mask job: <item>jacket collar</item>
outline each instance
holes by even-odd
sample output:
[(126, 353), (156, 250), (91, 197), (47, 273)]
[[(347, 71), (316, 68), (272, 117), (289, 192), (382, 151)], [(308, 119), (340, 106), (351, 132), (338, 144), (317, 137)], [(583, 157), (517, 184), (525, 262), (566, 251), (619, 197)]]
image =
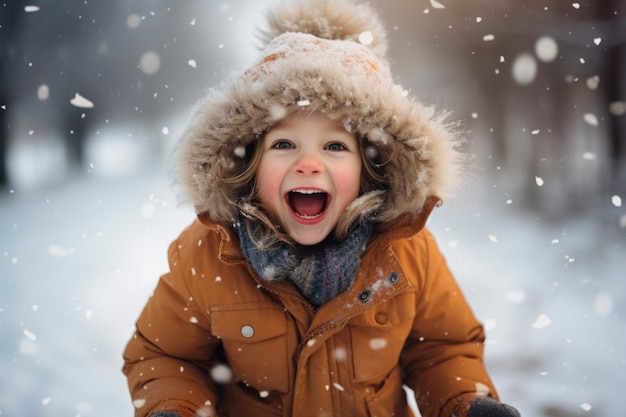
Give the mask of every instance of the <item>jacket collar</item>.
[(440, 206), (442, 202), (438, 197), (432, 196), (427, 198), (426, 202), (420, 211), (415, 213), (407, 213), (392, 221), (384, 224), (380, 227), (379, 232), (380, 235), (389, 242), (410, 237), (414, 235), (424, 228), (429, 217), (432, 211), (436, 206)]

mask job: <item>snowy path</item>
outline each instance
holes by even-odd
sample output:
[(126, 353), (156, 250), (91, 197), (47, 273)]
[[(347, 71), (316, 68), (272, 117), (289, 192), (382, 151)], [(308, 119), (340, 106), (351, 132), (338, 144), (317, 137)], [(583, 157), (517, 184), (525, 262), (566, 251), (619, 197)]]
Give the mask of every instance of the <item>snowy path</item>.
[[(132, 409), (120, 369), (122, 350), (132, 330), (134, 321), (161, 273), (165, 271), (167, 245), (194, 216), (189, 208), (177, 208), (174, 197), (160, 171), (153, 174), (119, 182), (82, 178), (62, 187), (28, 195), (2, 191), (0, 203), (0, 416), (132, 416)], [(609, 227), (586, 217), (551, 225), (488, 196), (469, 204), (450, 203), (436, 211), (430, 225), (473, 307), (488, 329), (487, 362), (503, 400), (516, 405), (524, 416), (617, 416), (623, 414), (622, 400), (626, 395), (626, 280), (625, 232), (617, 227)]]

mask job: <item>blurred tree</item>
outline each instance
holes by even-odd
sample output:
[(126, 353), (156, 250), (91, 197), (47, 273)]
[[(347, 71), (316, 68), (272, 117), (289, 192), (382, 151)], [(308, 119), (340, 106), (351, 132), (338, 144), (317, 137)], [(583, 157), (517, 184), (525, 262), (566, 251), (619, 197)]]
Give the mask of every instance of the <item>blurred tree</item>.
[(612, 192), (626, 192), (626, 16), (626, 3), (621, 0), (609, 0), (600, 2), (600, 17), (607, 22), (609, 34), (607, 41), (607, 77), (606, 90), (611, 110), (608, 116), (610, 129), (610, 154), (612, 185), (611, 183)]
[(0, 187), (6, 185), (7, 179), (7, 163), (6, 157), (10, 126), (8, 121), (6, 107), (10, 107), (12, 103), (11, 92), (9, 81), (9, 73), (12, 67), (12, 63), (16, 58), (16, 29), (19, 24), (21, 13), (23, 6), (18, 2), (6, 2), (0, 6), (0, 106), (4, 106), (0, 110)]

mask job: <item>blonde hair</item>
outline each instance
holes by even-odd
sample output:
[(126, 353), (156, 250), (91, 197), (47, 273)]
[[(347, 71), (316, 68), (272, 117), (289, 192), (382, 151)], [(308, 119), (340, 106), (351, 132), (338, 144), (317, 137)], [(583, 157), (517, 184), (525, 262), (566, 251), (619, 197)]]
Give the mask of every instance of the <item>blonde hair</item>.
[[(225, 184), (231, 187), (231, 195), (236, 196), (237, 200), (233, 202), (246, 220), (246, 226), (250, 232), (250, 220), (257, 223), (260, 234), (256, 236), (251, 235), (257, 245), (262, 245), (269, 248), (281, 242), (291, 245), (295, 243), (288, 234), (284, 232), (266, 209), (261, 204), (258, 197), (256, 179), (256, 172), (261, 160), (263, 152), (261, 151), (266, 131), (256, 137), (246, 149), (245, 155), (251, 155), (245, 163), (237, 170), (233, 176), (225, 180)], [(348, 206), (339, 220), (334, 230), (334, 238), (339, 241), (345, 238), (359, 222), (372, 221), (383, 203), (383, 195), (390, 187), (389, 181), (385, 180), (384, 166), (389, 159), (390, 155), (381, 155), (381, 149), (377, 148), (364, 137), (359, 142), (359, 154), (361, 158), (363, 167), (362, 171), (359, 197)]]

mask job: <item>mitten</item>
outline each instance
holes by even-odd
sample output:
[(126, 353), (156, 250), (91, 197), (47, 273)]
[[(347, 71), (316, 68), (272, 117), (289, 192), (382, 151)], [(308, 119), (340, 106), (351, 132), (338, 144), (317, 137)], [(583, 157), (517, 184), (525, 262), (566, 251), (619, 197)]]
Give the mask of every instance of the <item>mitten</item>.
[(470, 405), (467, 417), (521, 417), (518, 411), (514, 407), (497, 401), (489, 397), (476, 397)]
[(491, 397), (477, 396), (468, 401), (461, 401), (455, 409), (452, 415), (454, 417), (521, 417), (517, 409), (507, 404), (501, 403)]

